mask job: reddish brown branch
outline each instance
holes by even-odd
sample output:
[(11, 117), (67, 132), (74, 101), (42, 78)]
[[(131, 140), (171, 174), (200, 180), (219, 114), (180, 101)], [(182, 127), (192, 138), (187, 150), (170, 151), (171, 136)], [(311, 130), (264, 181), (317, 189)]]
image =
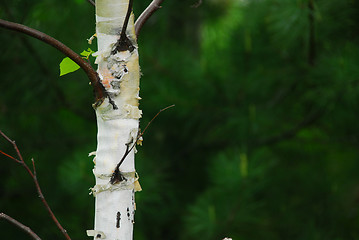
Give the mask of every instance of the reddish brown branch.
[[(29, 53), (34, 60), (37, 61), (37, 65), (44, 75), (48, 77), (49, 78), (51, 77), (51, 73), (49, 72), (48, 67), (44, 62), (44, 61), (28, 40), (25, 35), (17, 34), (16, 34), (19, 38), (21, 41), (24, 47)], [(61, 90), (59, 86), (59, 83), (55, 81), (51, 81), (51, 88), (54, 90), (59, 103), (63, 104), (64, 106), (83, 118), (87, 119), (87, 115), (83, 113), (83, 112), (76, 108), (74, 108), (74, 105), (69, 103)], [(11, 21), (13, 21), (14, 17), (8, 7), (6, 7), (7, 17)], [(90, 65), (89, 59), (86, 60), (89, 62)]]
[(19, 163), (21, 163), (21, 161), (6, 153), (0, 150), (0, 153), (10, 158)]
[[(38, 181), (37, 178), (35, 164), (33, 159), (32, 158), (33, 171), (30, 170), (30, 169), (24, 160), (15, 142), (15, 141), (12, 140), (7, 136), (0, 130), (0, 135), (5, 138), (8, 142), (12, 144), (17, 154), (18, 158), (16, 162), (17, 162), (23, 166), (29, 174), (33, 180), (34, 183), (38, 194), (45, 208), (48, 212), (51, 218), (58, 228), (60, 230), (67, 240), (71, 240), (71, 239), (67, 233), (68, 232), (64, 229), (55, 216), (47, 202), (43, 194)], [(13, 159), (15, 159), (9, 155), (5, 154), (4, 155), (9, 157)], [(2, 152), (0, 152), (0, 153), (4, 153)]]
[(136, 36), (138, 37), (141, 29), (145, 23), (155, 11), (161, 8), (160, 4), (165, 0), (153, 0), (150, 4), (141, 14), (138, 18), (135, 23), (135, 28)]
[(33, 158), (31, 159), (33, 168), (33, 173), (35, 177), (37, 176), (35, 164), (35, 162)]
[(28, 227), (25, 225), (19, 222), (13, 218), (3, 213), (0, 213), (0, 218), (3, 218), (16, 226), (30, 235), (33, 239), (37, 240), (41, 240), (41, 238)]
[(59, 41), (44, 33), (26, 26), (19, 24), (7, 21), (0, 19), (0, 27), (6, 28), (15, 31), (23, 33), (40, 40), (48, 44), (57, 49), (71, 59), (81, 67), (85, 72), (90, 80), (94, 90), (96, 102), (101, 101), (105, 96), (106, 98), (106, 93), (104, 88), (100, 82), (98, 75), (91, 65), (78, 54), (68, 47)]

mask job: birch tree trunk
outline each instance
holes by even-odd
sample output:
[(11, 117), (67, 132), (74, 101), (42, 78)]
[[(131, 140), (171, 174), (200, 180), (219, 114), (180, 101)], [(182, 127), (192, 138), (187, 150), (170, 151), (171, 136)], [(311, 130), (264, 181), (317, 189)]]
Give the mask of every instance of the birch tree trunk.
[(129, 0), (96, 0), (96, 30), (98, 41), (98, 49), (96, 62), (98, 66), (98, 74), (107, 92), (109, 97), (94, 107), (96, 112), (98, 129), (98, 144), (94, 160), (95, 166), (93, 170), (96, 180), (96, 184), (92, 190), (95, 199), (95, 229), (87, 233), (95, 239), (128, 240), (133, 239), (133, 230), (135, 206), (135, 186), (139, 186), (137, 181), (134, 160), (135, 148), (130, 152), (119, 167), (120, 178), (111, 182), (116, 167), (125, 154), (137, 141), (139, 121), (142, 111), (138, 109), (139, 93), (139, 77), (140, 77), (137, 46), (134, 25), (134, 17), (131, 13), (126, 33), (128, 42), (119, 43), (120, 35), (128, 8)]

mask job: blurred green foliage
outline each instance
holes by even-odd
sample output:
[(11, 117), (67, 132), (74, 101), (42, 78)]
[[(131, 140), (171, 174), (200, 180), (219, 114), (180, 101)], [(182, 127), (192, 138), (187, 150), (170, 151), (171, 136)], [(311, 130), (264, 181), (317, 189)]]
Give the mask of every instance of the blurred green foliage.
[[(206, 0), (197, 8), (191, 8), (196, 0), (168, 1), (163, 2), (163, 7), (146, 24), (139, 38), (140, 61), (142, 73), (141, 88), (142, 128), (162, 108), (172, 104), (177, 106), (160, 114), (144, 137), (144, 146), (139, 148), (136, 163), (143, 191), (136, 194), (137, 204), (135, 239), (190, 239), (213, 240), (231, 236), (234, 240), (256, 239), (329, 240), (359, 239), (359, 154), (358, 150), (359, 74), (359, 2), (351, 0)], [(96, 149), (96, 122), (91, 104), (93, 100), (92, 91), (84, 73), (80, 71), (59, 77), (59, 64), (64, 56), (42, 42), (0, 28), (0, 61), (2, 90), (0, 96), (0, 129), (17, 142), (26, 160), (35, 159), (40, 183), (50, 205), (73, 239), (86, 239), (85, 230), (93, 228), (94, 201), (88, 190), (94, 184), (92, 160), (87, 154)], [(86, 0), (14, 0), (0, 2), (0, 17), (27, 25), (42, 31), (60, 40), (79, 53), (89, 47), (86, 40), (95, 32), (94, 9)], [(61, 235), (49, 218), (37, 197), (33, 185), (25, 171), (4, 156), (0, 156), (0, 211), (7, 213), (30, 227), (44, 239), (62, 239)], [(10, 224), (1, 220), (2, 238), (27, 239), (26, 235)], [(134, 11), (137, 16), (148, 5), (149, 1), (135, 1)], [(1, 138), (0, 150), (14, 154), (12, 147)]]

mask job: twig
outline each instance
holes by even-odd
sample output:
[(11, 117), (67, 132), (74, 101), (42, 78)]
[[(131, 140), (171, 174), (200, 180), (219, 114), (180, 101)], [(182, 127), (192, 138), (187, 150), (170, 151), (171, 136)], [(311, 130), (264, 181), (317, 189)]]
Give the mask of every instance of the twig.
[(10, 143), (12, 144), (17, 154), (18, 158), (18, 159), (15, 158), (7, 154), (4, 154), (4, 152), (0, 151), (0, 153), (14, 160), (23, 166), (29, 174), (33, 180), (34, 183), (38, 194), (45, 208), (48, 212), (51, 218), (58, 228), (60, 230), (67, 240), (71, 240), (71, 239), (67, 233), (67, 232), (62, 226), (57, 219), (52, 211), (45, 198), (40, 187), (39, 183), (37, 179), (36, 170), (34, 161), (32, 158), (33, 172), (30, 169), (24, 160), (15, 142), (15, 141), (12, 140), (7, 136), (0, 130), (0, 135)]
[(7, 21), (0, 19), (0, 27), (6, 28), (12, 30), (26, 34), (30, 36), (38, 39), (48, 44), (57, 49), (71, 59), (81, 67), (85, 72), (90, 80), (94, 90), (96, 102), (101, 101), (107, 96), (105, 89), (101, 83), (98, 75), (91, 65), (78, 54), (64, 44), (48, 35), (44, 33), (21, 24), (16, 23)]
[(92, 0), (87, 0), (88, 2), (94, 6), (95, 6), (95, 2)]
[(128, 8), (126, 14), (122, 29), (121, 31), (120, 38), (125, 38), (126, 36), (126, 32), (130, 16), (131, 16), (133, 1), (134, 0), (129, 0)]
[[(129, 154), (133, 147), (130, 150), (129, 145), (132, 143), (133, 139), (132, 140), (132, 141), (126, 144), (126, 149), (124, 154), (122, 158), (116, 166), (116, 167), (110, 179), (110, 182), (112, 185), (122, 181), (125, 180), (124, 176), (121, 174), (119, 168), (122, 163), (127, 156)], [(137, 142), (133, 143), (136, 144), (136, 143)]]
[(141, 29), (145, 23), (155, 11), (161, 8), (160, 4), (165, 0), (153, 0), (149, 5), (141, 14), (138, 18), (135, 23), (135, 31), (137, 39), (139, 35), (139, 33)]
[(174, 103), (173, 105), (167, 106), (167, 107), (160, 110), (150, 121), (146, 126), (139, 136), (138, 138), (137, 136), (137, 140), (141, 137), (142, 137), (145, 132), (149, 126), (153, 121), (155, 119), (156, 119), (159, 114), (164, 111), (175, 106)]
[(120, 37), (115, 46), (116, 46), (114, 50), (113, 49), (112, 54), (116, 54), (117, 52), (129, 50), (131, 53), (135, 48), (133, 44), (129, 39), (126, 34), (127, 27), (128, 25), (129, 19), (131, 15), (132, 10), (133, 0), (129, 0), (127, 12), (125, 17), (120, 35)]
[(4, 152), (0, 150), (0, 153), (10, 158), (19, 163), (21, 163), (21, 161), (8, 154), (7, 154)]
[[(120, 172), (119, 168), (128, 155), (136, 145), (137, 141), (141, 138), (149, 126), (157, 117), (160, 113), (166, 110), (175, 106), (174, 104), (162, 109), (151, 119), (142, 132), (139, 132), (135, 140), (136, 141), (131, 140), (131, 142), (127, 143), (125, 152), (123, 156), (117, 165), (110, 179), (110, 183), (113, 184), (120, 182), (123, 180), (124, 180), (124, 178)], [(132, 144), (132, 145), (130, 148), (129, 145)]]
[(0, 218), (3, 218), (16, 226), (30, 235), (33, 239), (37, 240), (41, 240), (41, 238), (28, 227), (25, 225), (19, 222), (13, 218), (9, 216), (4, 213), (0, 213)]
[(35, 166), (35, 162), (33, 158), (30, 160), (32, 161), (33, 169), (33, 173), (35, 177), (36, 178), (37, 178), (36, 167)]

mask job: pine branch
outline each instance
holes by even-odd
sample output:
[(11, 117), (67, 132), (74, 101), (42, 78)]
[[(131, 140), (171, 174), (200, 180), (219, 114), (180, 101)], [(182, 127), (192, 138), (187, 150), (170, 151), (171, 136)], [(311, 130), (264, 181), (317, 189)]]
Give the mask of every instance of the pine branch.
[(284, 140), (289, 139), (295, 136), (299, 131), (308, 126), (312, 124), (322, 116), (324, 112), (324, 110), (319, 110), (309, 115), (300, 122), (295, 126), (290, 129), (279, 134), (278, 135), (262, 139), (259, 140), (254, 143), (254, 146), (258, 147), (259, 146), (276, 144), (277, 143)]
[(145, 23), (152, 15), (155, 11), (161, 8), (160, 4), (165, 0), (153, 0), (149, 5), (141, 14), (138, 18), (135, 23), (135, 32), (138, 39), (139, 33), (141, 29)]
[(31, 171), (31, 170), (23, 159), (23, 158), (15, 142), (15, 141), (12, 140), (7, 136), (0, 130), (0, 135), (6, 140), (13, 145), (14, 148), (17, 154), (18, 159), (14, 157), (1, 151), (0, 152), (2, 154), (12, 159), (16, 162), (23, 166), (28, 173), (31, 177), (35, 185), (38, 194), (45, 208), (48, 212), (51, 218), (58, 228), (60, 230), (67, 240), (71, 240), (71, 239), (67, 233), (68, 232), (64, 229), (55, 216), (47, 202), (42, 192), (40, 185), (38, 181), (36, 172), (35, 163), (33, 159), (32, 160), (33, 171)]
[(0, 218), (2, 218), (8, 221), (16, 226), (30, 235), (33, 239), (37, 240), (41, 240), (41, 238), (28, 227), (9, 216), (4, 213), (0, 213)]
[(78, 54), (64, 44), (48, 35), (42, 32), (20, 24), (3, 20), (4, 19), (0, 19), (0, 27), (19, 32), (23, 33), (30, 36), (38, 39), (44, 42), (57, 49), (71, 59), (83, 69), (87, 75), (90, 80), (93, 87), (95, 96), (96, 102), (102, 101), (107, 95), (106, 91), (101, 83), (98, 75), (91, 65)]

